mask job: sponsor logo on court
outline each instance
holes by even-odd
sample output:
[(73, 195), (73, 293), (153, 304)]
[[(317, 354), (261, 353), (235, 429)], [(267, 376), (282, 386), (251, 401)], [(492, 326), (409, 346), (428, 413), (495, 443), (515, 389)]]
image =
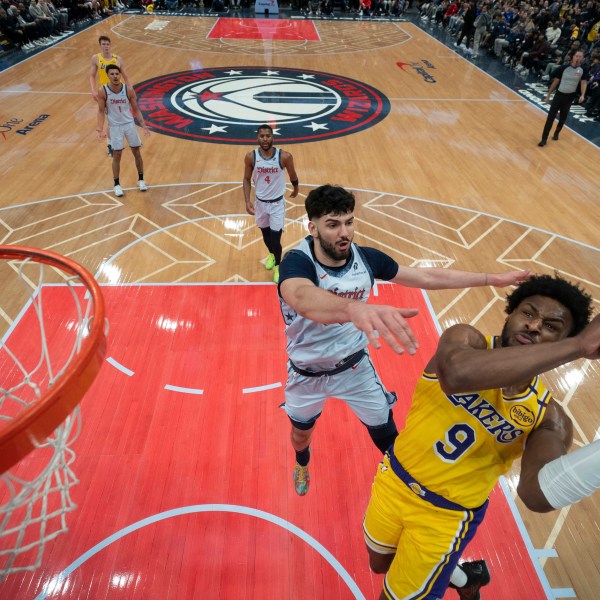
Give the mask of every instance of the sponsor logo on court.
[(25, 135), (33, 130), (51, 115), (46, 114), (42, 114), (29, 123), (24, 125), (25, 120), (20, 118), (12, 118), (5, 121), (4, 123), (0, 124), (0, 135), (5, 141), (7, 138), (7, 134), (12, 131), (21, 135)]
[[(516, 88), (517, 93), (526, 98), (547, 112), (550, 108), (550, 104), (545, 102), (546, 95), (548, 90), (548, 84), (533, 82), (531, 83), (524, 83), (523, 87)], [(595, 124), (594, 118), (587, 115), (584, 106), (574, 103), (573, 102), (569, 114), (569, 118), (573, 118), (582, 123), (591, 123)]]
[(227, 67), (175, 73), (145, 81), (135, 86), (139, 106), (147, 123), (154, 131), (184, 139), (206, 142), (234, 144), (256, 144), (257, 127), (266, 122), (274, 128), (275, 144), (285, 144), (318, 141), (352, 134), (377, 124), (388, 115), (390, 107), (389, 100), (378, 90), (361, 82), (334, 74), (300, 69), (241, 67)]
[(425, 82), (430, 83), (436, 83), (435, 77), (428, 72), (427, 69), (433, 70), (435, 67), (430, 61), (423, 59), (421, 61), (413, 62), (396, 62), (397, 66), (403, 71), (406, 71), (406, 66), (411, 68), (422, 77)]

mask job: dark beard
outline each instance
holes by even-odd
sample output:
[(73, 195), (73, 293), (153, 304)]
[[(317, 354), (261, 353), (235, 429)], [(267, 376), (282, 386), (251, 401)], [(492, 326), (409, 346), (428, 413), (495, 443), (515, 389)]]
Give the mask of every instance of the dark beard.
[[(335, 244), (331, 244), (325, 241), (321, 238), (320, 234), (317, 233), (319, 243), (321, 248), (326, 255), (330, 258), (335, 261), (346, 260), (349, 258), (351, 251), (351, 245), (349, 245), (347, 250), (343, 251), (337, 249)], [(347, 240), (350, 242), (352, 240)]]

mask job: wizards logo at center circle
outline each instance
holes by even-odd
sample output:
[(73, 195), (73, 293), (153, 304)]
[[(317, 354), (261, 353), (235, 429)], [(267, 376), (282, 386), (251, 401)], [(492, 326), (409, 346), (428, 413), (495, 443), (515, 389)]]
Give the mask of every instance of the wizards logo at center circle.
[(229, 67), (176, 73), (145, 81), (135, 86), (139, 106), (147, 123), (154, 131), (185, 139), (207, 142), (235, 144), (256, 144), (256, 128), (265, 122), (273, 125), (276, 142), (286, 144), (317, 141), (351, 134), (374, 125), (386, 117), (390, 108), (389, 100), (378, 90), (361, 82), (336, 75), (308, 70), (246, 67)]

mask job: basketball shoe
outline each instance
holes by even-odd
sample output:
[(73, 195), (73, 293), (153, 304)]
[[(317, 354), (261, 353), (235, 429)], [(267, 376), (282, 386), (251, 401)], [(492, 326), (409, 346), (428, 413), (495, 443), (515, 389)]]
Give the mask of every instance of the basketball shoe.
[(124, 194), (124, 192), (121, 186), (119, 185), (115, 185), (114, 188), (114, 192), (117, 197), (122, 197)]
[(267, 258), (265, 262), (265, 268), (268, 270), (272, 270), (275, 266), (275, 258), (274, 254), (270, 253)]
[(277, 265), (273, 267), (273, 279), (274, 283), (278, 284), (279, 280), (279, 266)]
[(140, 191), (147, 191), (148, 189), (148, 187), (145, 181), (146, 180), (141, 179), (139, 180), (138, 181), (138, 186)]
[(296, 493), (300, 496), (306, 495), (308, 491), (310, 482), (310, 475), (308, 470), (308, 466), (301, 466), (300, 464), (296, 463), (293, 474), (294, 485)]
[(460, 600), (480, 600), (481, 596), (479, 591), (481, 587), (488, 585), (491, 579), (487, 565), (484, 560), (469, 562), (464, 562), (458, 566), (464, 571), (467, 576), (467, 585), (458, 587), (451, 583), (449, 587), (457, 590)]

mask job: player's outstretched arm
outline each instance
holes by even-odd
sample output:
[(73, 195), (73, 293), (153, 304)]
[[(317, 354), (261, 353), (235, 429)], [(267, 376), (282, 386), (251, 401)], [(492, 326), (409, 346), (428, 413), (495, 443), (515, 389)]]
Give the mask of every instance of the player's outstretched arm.
[(97, 93), (98, 110), (97, 117), (97, 130), (99, 141), (107, 137), (106, 133), (104, 130), (104, 122), (106, 110), (106, 93), (104, 88), (100, 88)]
[(450, 269), (432, 268), (419, 268), (399, 266), (398, 272), (392, 281), (405, 286), (424, 289), (457, 289), (486, 286), (504, 287), (521, 283), (530, 277), (530, 271), (512, 271), (504, 273), (485, 273), (469, 272)]
[(150, 135), (150, 132), (145, 121), (142, 113), (137, 102), (137, 97), (135, 91), (131, 85), (126, 86), (127, 94), (133, 113), (142, 127), (146, 136)]
[(251, 198), (251, 179), (254, 166), (253, 163), (253, 152), (251, 151), (246, 154), (244, 161), (244, 166), (243, 189), (245, 201), (246, 211), (249, 215), (254, 215), (255, 213), (254, 207)]
[(96, 85), (96, 75), (98, 68), (98, 59), (96, 55), (94, 55), (91, 60), (90, 70), (89, 77), (90, 87), (93, 98), (97, 101), (98, 99), (98, 91)]
[(413, 355), (418, 347), (414, 334), (405, 320), (418, 314), (418, 309), (375, 305), (340, 297), (316, 286), (309, 279), (291, 278), (283, 281), (280, 286), (280, 293), (287, 304), (304, 317), (323, 324), (343, 323), (350, 322), (366, 334), (370, 344), (375, 348), (380, 348), (383, 341), (391, 347), (396, 353), (401, 354), (405, 351)]
[(497, 348), (490, 352), (486, 348), (484, 336), (473, 327), (463, 324), (453, 326), (444, 332), (440, 339), (432, 366), (445, 393), (457, 393), (488, 389), (525, 385), (535, 376), (572, 361), (581, 358), (595, 359), (600, 358), (600, 315), (597, 315), (578, 336), (564, 338), (558, 341)]
[(573, 441), (573, 429), (572, 422), (563, 409), (552, 399), (541, 423), (528, 437), (522, 459), (520, 479), (517, 490), (519, 496), (530, 510), (537, 512), (548, 512), (554, 509), (540, 486), (539, 473), (544, 466), (554, 460), (566, 454)]
[(290, 198), (295, 198), (298, 194), (299, 190), (298, 179), (294, 164), (293, 157), (290, 152), (282, 151), (282, 162), (285, 168), (287, 169), (290, 180), (293, 186), (293, 189), (290, 195)]

